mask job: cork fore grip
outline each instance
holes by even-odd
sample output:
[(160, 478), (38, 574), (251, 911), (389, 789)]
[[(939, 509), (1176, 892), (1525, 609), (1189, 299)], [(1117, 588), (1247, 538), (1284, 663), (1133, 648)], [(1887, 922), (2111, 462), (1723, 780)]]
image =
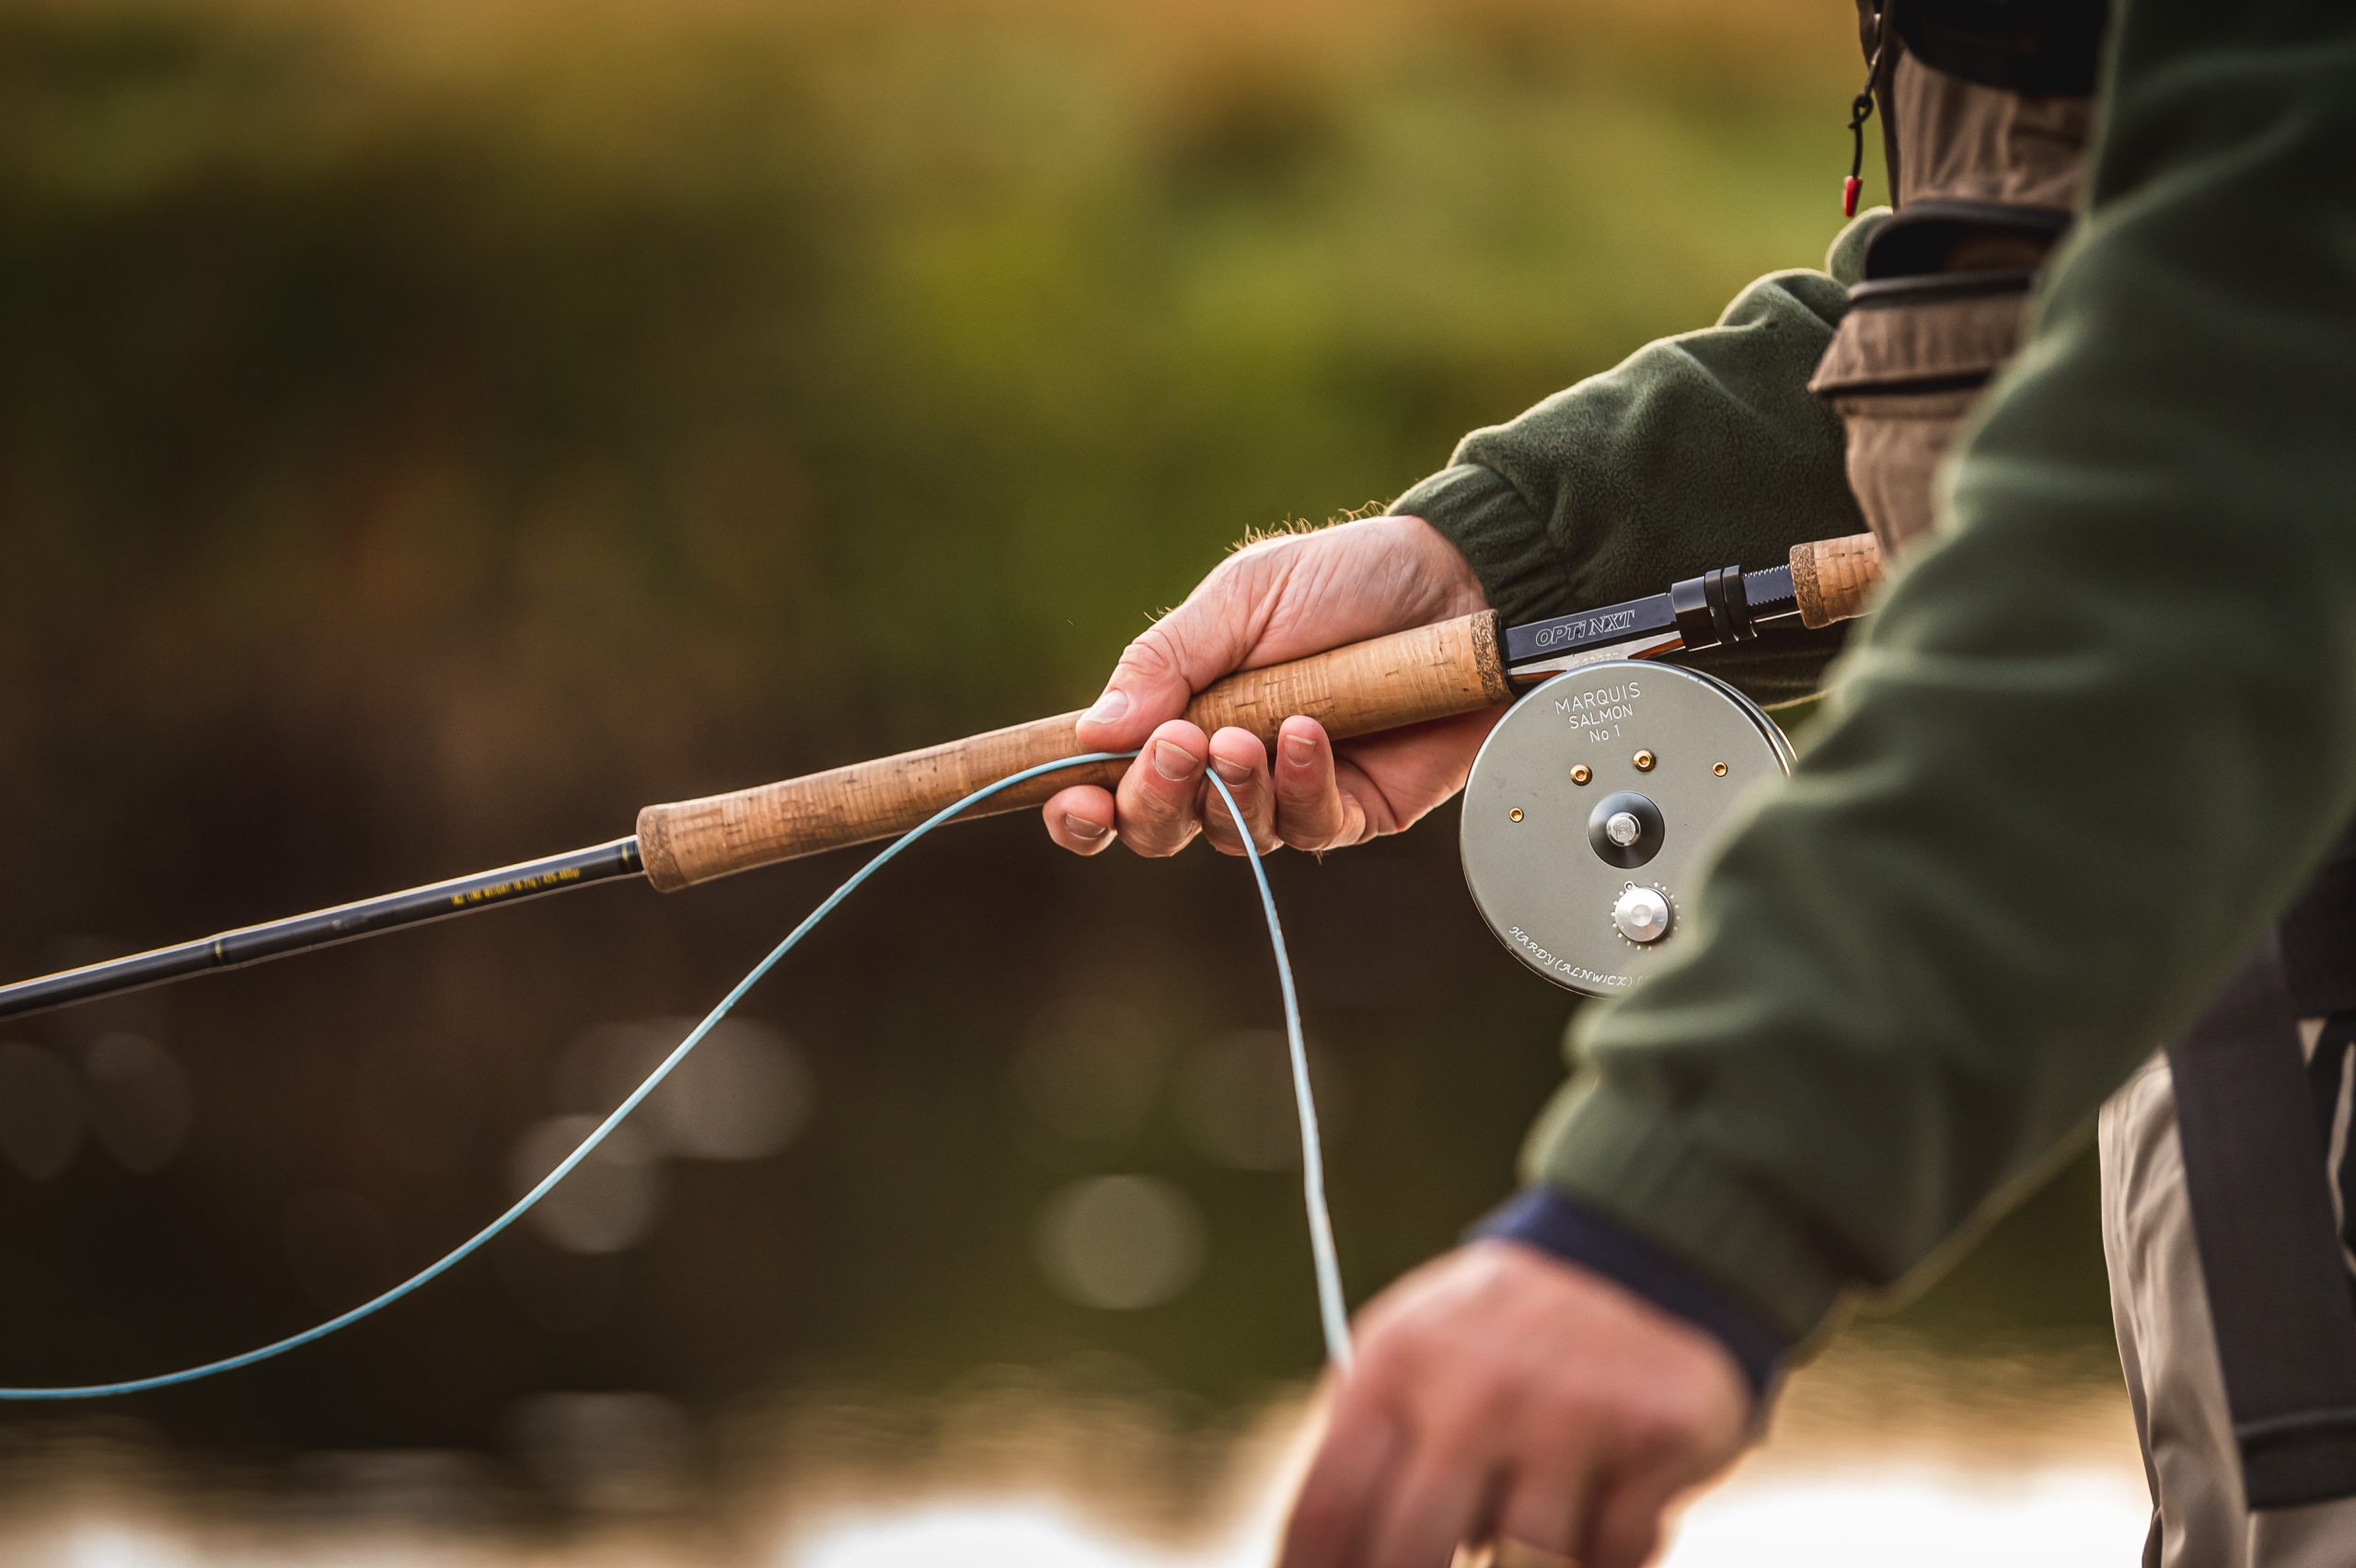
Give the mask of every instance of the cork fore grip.
[[(1073, 711), (894, 756), (704, 799), (644, 808), (636, 824), (641, 859), (651, 882), (667, 892), (753, 868), (902, 833), (975, 790), (1023, 768), (1085, 753)], [(1493, 611), (1482, 613), (1225, 677), (1197, 695), (1185, 715), (1207, 732), (1228, 726), (1246, 728), (1270, 745), (1284, 719), (1299, 713), (1317, 719), (1338, 739), (1401, 727), (1502, 704), (1510, 697)], [(1073, 783), (1114, 784), (1128, 765), (1114, 761), (1078, 766), (1018, 785), (971, 808), (970, 816), (1033, 806)]]
[(1878, 541), (1871, 533), (1793, 546), (1789, 560), (1796, 599), (1804, 627), (1816, 629), (1865, 614), (1868, 596), (1882, 580), (1883, 565)]

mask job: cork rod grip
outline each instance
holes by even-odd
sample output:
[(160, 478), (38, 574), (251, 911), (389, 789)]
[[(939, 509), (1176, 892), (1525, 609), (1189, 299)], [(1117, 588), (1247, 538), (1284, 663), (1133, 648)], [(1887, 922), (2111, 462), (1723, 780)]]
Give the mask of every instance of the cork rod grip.
[(1796, 597), (1803, 624), (1814, 630), (1865, 613), (1867, 597), (1882, 580), (1883, 565), (1878, 541), (1870, 533), (1794, 546), (1789, 559)]
[[(745, 870), (902, 833), (976, 789), (1025, 767), (1083, 753), (1074, 711), (894, 756), (704, 799), (644, 808), (636, 825), (649, 881), (666, 893)], [(1482, 613), (1229, 676), (1196, 696), (1186, 715), (1207, 732), (1230, 725), (1248, 729), (1269, 744), (1284, 719), (1299, 713), (1316, 718), (1336, 737), (1349, 737), (1443, 718), (1504, 703), (1511, 694), (1500, 656), (1495, 614)], [(974, 816), (1031, 806), (1074, 783), (1113, 784), (1126, 766), (1114, 761), (1075, 767), (1019, 785), (974, 808)]]

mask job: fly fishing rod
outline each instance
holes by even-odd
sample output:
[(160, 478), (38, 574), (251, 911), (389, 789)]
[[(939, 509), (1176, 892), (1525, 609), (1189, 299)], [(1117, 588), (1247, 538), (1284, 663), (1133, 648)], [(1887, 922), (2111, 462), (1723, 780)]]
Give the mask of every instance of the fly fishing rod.
[[(981, 789), (1011, 775), (1080, 753), (1079, 710), (904, 754), (702, 799), (649, 806), (639, 813), (632, 836), (0, 986), (0, 1019), (16, 1017), (600, 883), (642, 878), (666, 894), (745, 870), (901, 834)], [(1495, 612), (1484, 612), (1230, 675), (1198, 693), (1184, 715), (1207, 732), (1240, 726), (1271, 745), (1284, 719), (1306, 714), (1340, 740), (1500, 706), (1543, 680), (1750, 640), (1788, 622), (1818, 628), (1858, 615), (1882, 568), (1874, 539), (1865, 535), (1795, 547), (1786, 565), (1750, 571), (1730, 565), (1677, 583), (1665, 593), (1502, 629)], [(1126, 762), (1089, 762), (1001, 790), (969, 813), (977, 816), (1034, 806), (1073, 783), (1115, 784)], [(1606, 813), (1603, 844), (1630, 830), (1660, 836), (1642, 810)], [(1586, 989), (1575, 976), (1516, 950), (1551, 980)], [(1642, 864), (1634, 840), (1603, 858), (1612, 865)], [(1711, 683), (1710, 699), (1749, 705), (1732, 688)]]

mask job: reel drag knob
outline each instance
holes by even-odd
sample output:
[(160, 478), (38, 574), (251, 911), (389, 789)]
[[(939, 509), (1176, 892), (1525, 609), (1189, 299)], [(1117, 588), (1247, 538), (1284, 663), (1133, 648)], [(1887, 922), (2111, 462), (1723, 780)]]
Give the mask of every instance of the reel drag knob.
[(1652, 943), (1667, 935), (1672, 920), (1672, 909), (1667, 897), (1657, 889), (1646, 885), (1632, 884), (1624, 890), (1611, 908), (1612, 922), (1623, 937), (1634, 943)]
[(1472, 765), (1464, 793), (1461, 844), (1468, 887), (1484, 921), (1520, 962), (1560, 986), (1591, 996), (1626, 989), (1678, 946), (1679, 908), (1713, 839), (1752, 787), (1789, 771), (1791, 748), (1771, 719), (1733, 687), (1697, 671), (1654, 663), (1611, 660), (1565, 673), (1530, 691), (1495, 726)]

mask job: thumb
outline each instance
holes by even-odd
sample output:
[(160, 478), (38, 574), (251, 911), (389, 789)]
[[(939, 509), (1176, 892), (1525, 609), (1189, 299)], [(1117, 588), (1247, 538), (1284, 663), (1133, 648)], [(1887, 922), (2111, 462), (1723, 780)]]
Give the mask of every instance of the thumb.
[(1195, 694), (1239, 666), (1257, 640), (1253, 598), (1238, 572), (1221, 570), (1204, 581), (1187, 600), (1129, 644), (1121, 655), (1102, 696), (1080, 721), (1077, 733), (1081, 744), (1099, 750), (1126, 750), (1140, 745), (1159, 724), (1181, 716)]

